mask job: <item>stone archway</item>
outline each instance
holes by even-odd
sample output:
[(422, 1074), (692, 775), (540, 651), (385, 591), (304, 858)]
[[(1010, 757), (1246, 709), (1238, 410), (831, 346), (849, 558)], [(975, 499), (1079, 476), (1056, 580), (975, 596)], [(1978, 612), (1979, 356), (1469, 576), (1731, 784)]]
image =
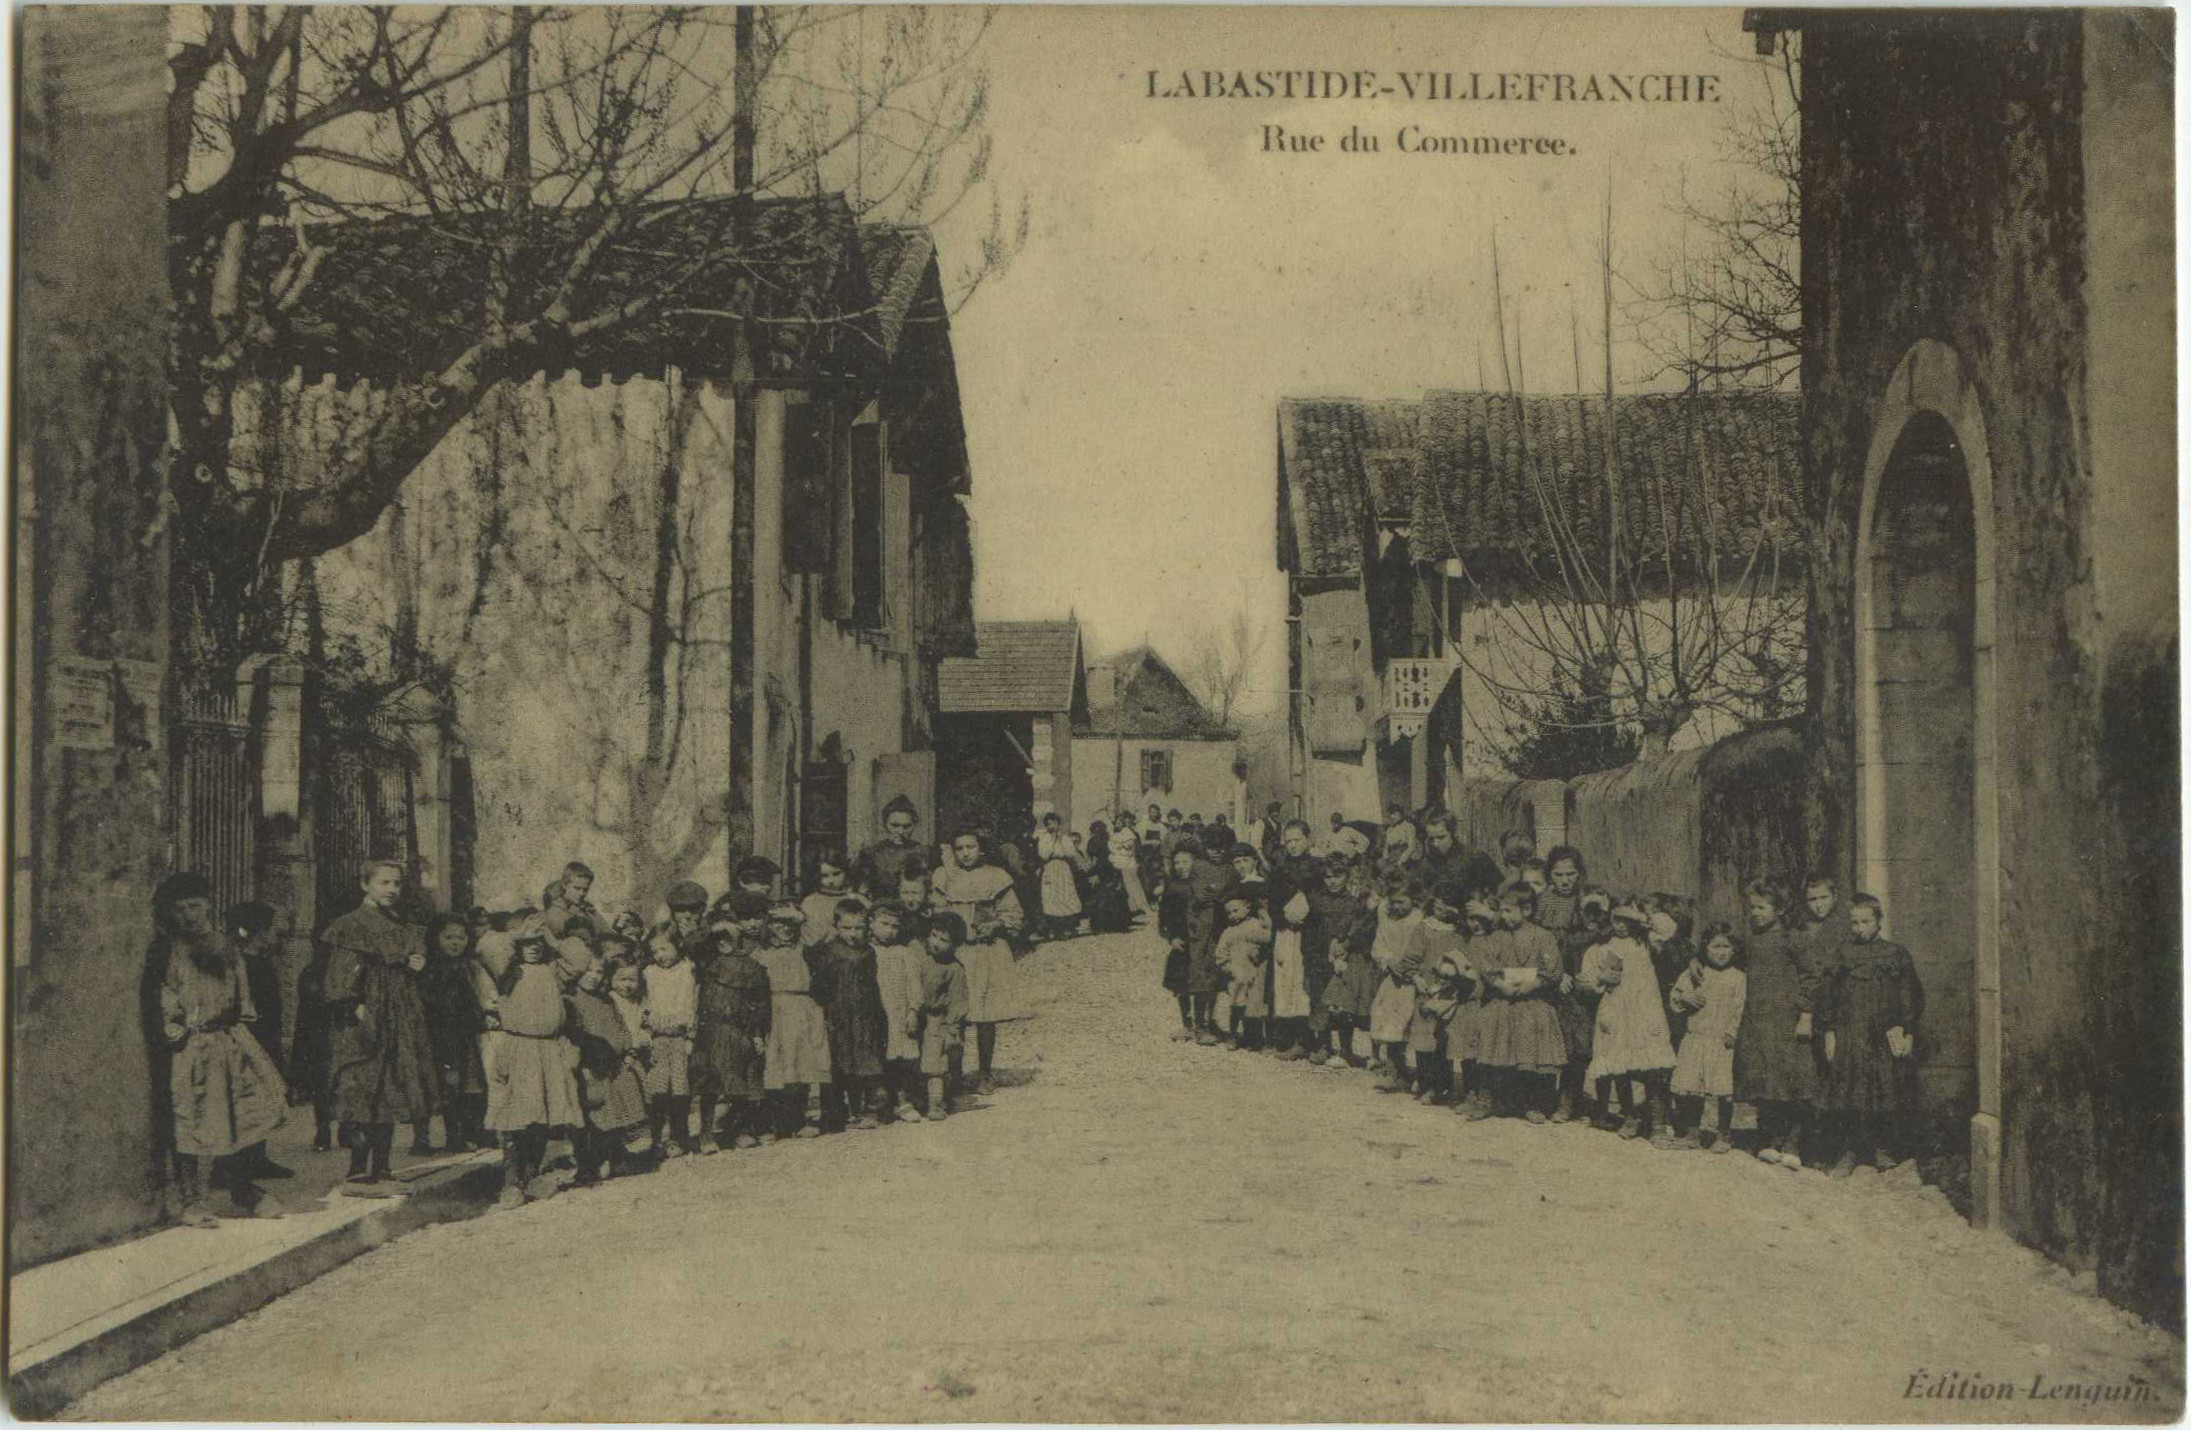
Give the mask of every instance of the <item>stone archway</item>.
[(1995, 551), (1991, 472), (1978, 396), (1953, 349), (1927, 339), (1910, 349), (1882, 394), (1866, 462), (1855, 566), (1857, 862), (1858, 884), (1886, 902), (1889, 935), (1913, 947), (1928, 994), (1921, 1059), (1928, 1097), (1940, 1108), (1969, 1108), (1973, 1221), (1998, 1225), (2001, 1094), (1999, 836), (1995, 686)]

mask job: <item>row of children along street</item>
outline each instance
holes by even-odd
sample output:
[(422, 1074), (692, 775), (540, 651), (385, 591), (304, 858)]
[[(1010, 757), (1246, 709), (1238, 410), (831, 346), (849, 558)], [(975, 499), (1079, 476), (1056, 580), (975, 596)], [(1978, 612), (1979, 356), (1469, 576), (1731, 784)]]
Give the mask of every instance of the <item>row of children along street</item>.
[(291, 1175), (265, 1152), (291, 1101), (313, 1106), (319, 1152), (348, 1154), (347, 1196), (396, 1195), (390, 1164), (397, 1128), (410, 1126), (412, 1154), (430, 1153), (431, 1120), (441, 1117), (447, 1151), (502, 1148), (505, 1209), (554, 1193), (561, 1184), (546, 1170), (551, 1141), (567, 1141), (578, 1187), (689, 1155), (947, 1118), (959, 1097), (992, 1094), (998, 1025), (1024, 1016), (1014, 961), (1028, 947), (1013, 876), (991, 859), (989, 842), (971, 830), (956, 837), (937, 868), (903, 836), (882, 843), (853, 868), (826, 861), (817, 887), (798, 903), (773, 897), (780, 871), (766, 858), (745, 859), (721, 897), (685, 880), (666, 890), (667, 918), (649, 929), (634, 912), (607, 917), (591, 902), (592, 871), (573, 862), (545, 889), (539, 907), (436, 915), (422, 925), (400, 917), (403, 869), (372, 861), (359, 871), (360, 904), (320, 931), (317, 957), (298, 982), (294, 1038), (286, 1055), (265, 1028), (282, 1024), (252, 940), (270, 910), (215, 920), (208, 881), (191, 872), (169, 875), (155, 895), (156, 948), (178, 1172), (188, 1225), (217, 1225), (207, 1193), (225, 1190), (242, 1214), (281, 1214), (259, 1183)]
[[(1765, 1162), (1847, 1176), (1862, 1164), (1888, 1171), (1916, 1150), (1922, 988), (1909, 950), (1882, 937), (1882, 902), (1861, 892), (1844, 901), (1834, 879), (1820, 874), (1788, 887), (1762, 880), (1746, 888), (1747, 929), (1716, 921), (1697, 930), (1691, 900), (1679, 894), (1619, 895), (1590, 884), (1583, 852), (1561, 845), (1540, 859), (1509, 855), (1509, 872), (1460, 846), (1452, 816), (1437, 810), (1411, 838), (1384, 840), (1376, 853), (1330, 844), (1314, 851), (1306, 823), (1286, 823), (1274, 858), (1218, 829), (1174, 841), (1158, 915), (1166, 987), (1178, 1000), (1177, 1040), (1372, 1071), (1378, 1090), (1452, 1108), (1471, 1121), (1502, 1115), (1541, 1125), (1581, 1122), (1665, 1149), (1748, 1150)], [(1734, 1126), (1737, 1104), (1756, 1110), (1756, 1136)]]

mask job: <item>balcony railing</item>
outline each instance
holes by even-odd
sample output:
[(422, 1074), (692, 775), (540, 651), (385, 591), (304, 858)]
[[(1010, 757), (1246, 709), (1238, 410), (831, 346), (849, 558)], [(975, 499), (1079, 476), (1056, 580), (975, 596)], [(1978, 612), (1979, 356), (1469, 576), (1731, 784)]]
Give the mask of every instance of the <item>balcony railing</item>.
[(1422, 731), (1433, 708), (1442, 694), (1455, 668), (1452, 661), (1442, 658), (1396, 659), (1386, 662), (1383, 674), (1383, 707), (1390, 737), (1397, 738), (1415, 735)]

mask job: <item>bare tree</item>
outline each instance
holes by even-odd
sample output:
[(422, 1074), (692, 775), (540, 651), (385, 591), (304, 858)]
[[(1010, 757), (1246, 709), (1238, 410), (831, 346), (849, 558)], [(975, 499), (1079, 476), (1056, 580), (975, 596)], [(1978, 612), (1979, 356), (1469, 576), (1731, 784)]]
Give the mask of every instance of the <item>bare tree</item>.
[[(1603, 464), (1597, 472), (1562, 471), (1541, 449), (1557, 439), (1518, 383), (1525, 368), (1518, 350), (1506, 364), (1505, 299), (1495, 298), (1502, 357), (1517, 415), (1518, 519), (1507, 569), (1495, 587), (1471, 570), (1465, 608), (1487, 623), (1486, 640), (1458, 640), (1460, 659), (1497, 710), (1469, 714), (1478, 732), (1522, 776), (1570, 775), (1662, 751), (1700, 715), (1733, 729), (1790, 711), (1803, 679), (1804, 587), (1795, 557), (1803, 548), (1802, 515), (1787, 486), (1794, 470), (1793, 414), (1772, 394), (1616, 396), (1609, 352), (1601, 398), (1573, 399), (1595, 430), (1583, 444)], [(1601, 256), (1606, 328), (1611, 331), (1614, 267), (1610, 189)], [(1646, 443), (1675, 460), (1646, 464), (1647, 481), (1622, 466), (1621, 453)], [(1494, 239), (1493, 285), (1500, 282)]]
[(1798, 375), (1804, 338), (1800, 282), (1800, 36), (1792, 31), (1775, 34), (1769, 55), (1722, 55), (1732, 67), (1756, 76), (1747, 101), (1730, 107), (1720, 152), (1728, 177), (1720, 187), (1694, 192), (1685, 181), (1671, 209), (1685, 236), (1675, 256), (1658, 261), (1634, 288), (1625, 313), (1661, 375), (1677, 376), (1692, 390), (1790, 387)]
[[(198, 657), (230, 655), (265, 638), (271, 577), (283, 564), (333, 550), (372, 528), (404, 479), (496, 383), (535, 372), (546, 359), (666, 311), (723, 324), (752, 362), (773, 244), (794, 250), (813, 235), (732, 222), (665, 255), (661, 241), (685, 200), (842, 192), (857, 218), (931, 223), (986, 195), (989, 221), (976, 253), (950, 280), (959, 301), (1025, 239), (1025, 209), (1010, 224), (989, 172), (983, 11), (762, 9), (741, 66), (728, 8), (614, 7), (509, 11), (301, 6), (211, 6), (183, 15), (170, 60), (171, 283), (175, 312), (169, 452), (179, 580)], [(271, 372), (346, 236), (373, 219), (406, 221), (477, 268), (474, 335), (430, 370), (399, 375), (330, 461), (308, 475), (286, 469), (268, 445), (239, 461), (236, 424), (248, 390)], [(680, 307), (709, 280), (735, 270), (737, 302), (699, 312)], [(806, 324), (852, 321), (854, 313), (801, 314)]]
[(1245, 604), (1237, 608), (1221, 634), (1207, 627), (1199, 628), (1186, 662), (1185, 679), (1219, 724), (1229, 726), (1268, 637), (1268, 630), (1251, 619)]

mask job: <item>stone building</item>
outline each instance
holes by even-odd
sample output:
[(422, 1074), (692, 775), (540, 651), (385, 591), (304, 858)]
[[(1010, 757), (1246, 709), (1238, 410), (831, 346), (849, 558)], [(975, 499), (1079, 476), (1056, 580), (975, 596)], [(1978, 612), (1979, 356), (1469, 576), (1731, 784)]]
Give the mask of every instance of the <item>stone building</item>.
[[(1759, 552), (1775, 610), (1800, 646), (1803, 557), (1796, 398), (1785, 394), (1622, 395), (1613, 400), (1609, 454), (1606, 399), (1583, 395), (1432, 391), (1420, 399), (1288, 398), (1278, 405), (1277, 564), (1287, 575), (1293, 793), (1315, 829), (1334, 812), (1356, 819), (1443, 802), (1452, 780), (1503, 773), (1517, 693), (1553, 691), (1559, 627), (1595, 598), (1586, 579), (1564, 588), (1559, 544), (1597, 556), (1613, 523), (1607, 493), (1618, 493), (1618, 521), (1644, 642), (1673, 625), (1660, 542), (1676, 531), (1678, 580), (1689, 584), (1698, 546), (1714, 542), (1731, 570)], [(1668, 745), (1699, 747), (1739, 728), (1709, 687)], [(1781, 697), (1789, 712), (1801, 706), (1799, 687)]]
[(1968, 1118), (1974, 1216), (2096, 1274), (2105, 1294), (2179, 1327), (2183, 1319), (2181, 1015), (2171, 15), (2129, 10), (1992, 12), (1755, 12), (1761, 46), (1801, 31), (1805, 446), (1816, 526), (1811, 654), (1815, 841), (1821, 860), (1886, 900), (1888, 934), (1913, 947), (1926, 983), (1932, 1093)]
[[(972, 646), (969, 477), (948, 322), (932, 240), (924, 231), (858, 224), (840, 197), (760, 201), (742, 251), (758, 271), (763, 341), (752, 351), (735, 319), (741, 263), (721, 259), (683, 287), (677, 308), (558, 355), (548, 371), (494, 389), (418, 467), (371, 533), (291, 574), (295, 607), (309, 607), (323, 647), (345, 644), (385, 681), (436, 680), (448, 695), (445, 738), (469, 796), (449, 808), (446, 784), (420, 799), (418, 877), (432, 903), (528, 904), (570, 858), (595, 868), (602, 902), (654, 911), (667, 884), (688, 876), (719, 889), (748, 850), (774, 857), (795, 884), (820, 852), (857, 844), (894, 793), (931, 806), (937, 663)], [(480, 277), (446, 226), (405, 219), (339, 227), (278, 359), (253, 437), (296, 471), (371, 416), (388, 384), (437, 368), (477, 332)], [(651, 258), (624, 260), (602, 279), (639, 293), (680, 263), (732, 251), (729, 200), (687, 200), (649, 227)], [(739, 511), (735, 407), (751, 381), (751, 500)], [(461, 870), (433, 857), (470, 846)]]
[(1211, 819), (1221, 812), (1239, 829), (1247, 820), (1245, 787), (1240, 770), (1240, 732), (1219, 722), (1155, 650), (1144, 646), (1087, 666), (1088, 718), (1072, 732), (1073, 794), (1069, 824), (1080, 831), (1124, 808), (1144, 818), (1151, 803)]
[(1009, 838), (1033, 826), (1049, 811), (1068, 818), (1074, 806), (1073, 732), (1088, 716), (1088, 686), (1077, 620), (981, 621), (976, 628), (976, 653), (944, 660), (938, 674), (937, 832), (944, 840), (966, 827)]

